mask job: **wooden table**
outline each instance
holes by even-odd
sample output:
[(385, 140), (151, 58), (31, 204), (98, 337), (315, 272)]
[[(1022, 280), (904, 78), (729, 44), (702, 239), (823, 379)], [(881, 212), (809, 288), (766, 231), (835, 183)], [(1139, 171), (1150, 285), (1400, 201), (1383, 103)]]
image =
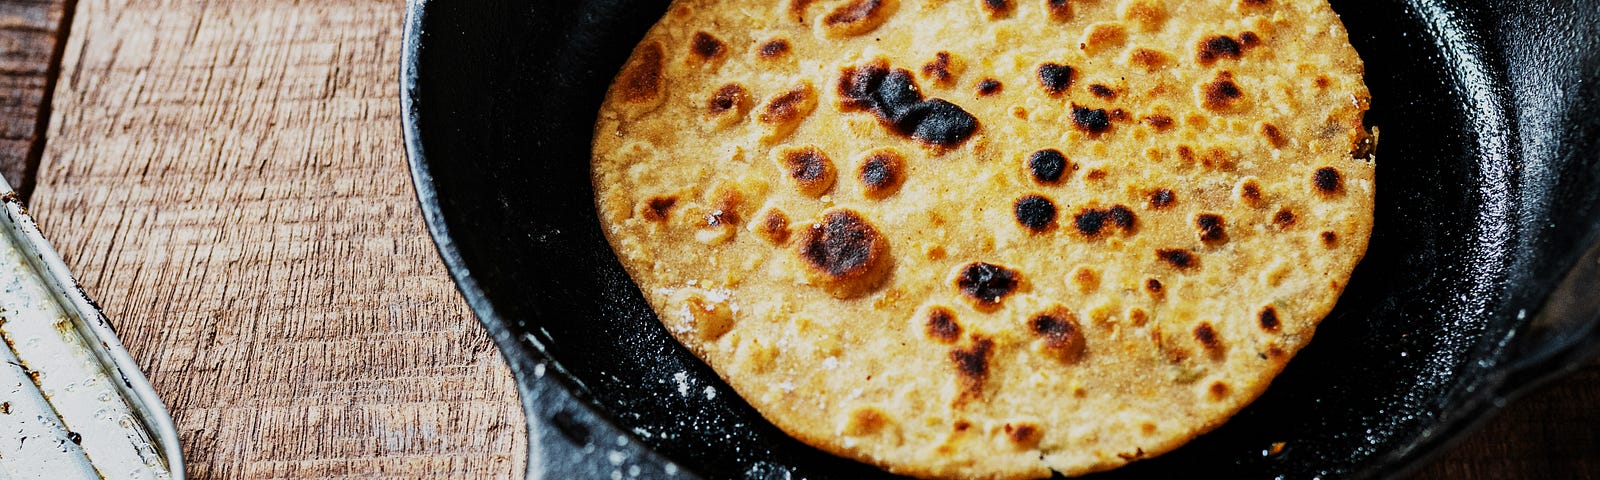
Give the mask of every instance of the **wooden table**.
[[(439, 477), (506, 478), (523, 471), (525, 433), (509, 373), (452, 285), (426, 236), (404, 165), (396, 82), (403, 5), (400, 0), (290, 1), (0, 0), (0, 171), (30, 194), (31, 209), (92, 296), (98, 299), (174, 414), (195, 478)], [(1511, 406), (1509, 410), (1419, 475), (1428, 479), (1595, 478), (1600, 471), (1600, 367), (1592, 366)]]

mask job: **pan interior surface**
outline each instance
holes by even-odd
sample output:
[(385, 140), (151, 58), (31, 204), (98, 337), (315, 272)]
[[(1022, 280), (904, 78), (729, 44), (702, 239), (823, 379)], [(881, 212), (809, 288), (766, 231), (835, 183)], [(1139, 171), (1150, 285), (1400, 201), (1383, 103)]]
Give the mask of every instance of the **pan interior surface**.
[[(1366, 120), (1379, 128), (1377, 222), (1369, 251), (1339, 303), (1310, 343), (1261, 397), (1224, 426), (1169, 454), (1088, 478), (1160, 478), (1196, 471), (1230, 472), (1236, 479), (1399, 474), (1494, 408), (1494, 401), (1553, 366), (1549, 361), (1593, 340), (1594, 302), (1578, 302), (1559, 318), (1541, 322), (1541, 312), (1562, 280), (1600, 235), (1600, 163), (1593, 144), (1600, 134), (1593, 105), (1600, 105), (1600, 49), (1595, 49), (1600, 13), (1575, 2), (1512, 6), (1418, 0), (1334, 1), (1366, 66), (1373, 102)], [(526, 401), (533, 384), (563, 388), (598, 419), (548, 418), (530, 406), (530, 428), (556, 428), (564, 435), (530, 442), (535, 467), (558, 440), (586, 443), (613, 428), (687, 470), (709, 478), (885, 478), (877, 469), (820, 452), (789, 437), (761, 417), (709, 369), (668, 335), (610, 250), (596, 218), (589, 179), (590, 138), (597, 108), (622, 61), (670, 2), (659, 0), (415, 2), (403, 82), (411, 159), (424, 209), (452, 273), (507, 357), (518, 369)], [(608, 452), (636, 455), (621, 443), (594, 454), (603, 467)]]

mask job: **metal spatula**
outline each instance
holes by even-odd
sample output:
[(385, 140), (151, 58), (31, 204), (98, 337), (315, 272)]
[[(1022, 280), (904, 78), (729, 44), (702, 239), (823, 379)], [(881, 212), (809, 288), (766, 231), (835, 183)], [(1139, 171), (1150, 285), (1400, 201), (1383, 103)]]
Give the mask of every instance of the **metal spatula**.
[(0, 181), (0, 333), (6, 348), (0, 348), (0, 480), (157, 479), (185, 478), (175, 427), (169, 414), (100, 311), (84, 294), (7, 183)]

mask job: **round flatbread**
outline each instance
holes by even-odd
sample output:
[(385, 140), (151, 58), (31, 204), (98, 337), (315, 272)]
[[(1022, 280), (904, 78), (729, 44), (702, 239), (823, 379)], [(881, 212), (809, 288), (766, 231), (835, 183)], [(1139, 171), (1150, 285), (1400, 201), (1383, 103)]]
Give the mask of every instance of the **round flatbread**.
[(1161, 454), (1219, 425), (1261, 393), (1333, 306), (1370, 239), (1374, 194), (1371, 138), (1361, 122), (1369, 100), (1362, 64), (1325, 0), (786, 0), (677, 0), (637, 47), (610, 89), (596, 125), (592, 173), (602, 227), (616, 252), (670, 332), (780, 428), (808, 444), (898, 473), (923, 477), (1026, 478), (1089, 473)]

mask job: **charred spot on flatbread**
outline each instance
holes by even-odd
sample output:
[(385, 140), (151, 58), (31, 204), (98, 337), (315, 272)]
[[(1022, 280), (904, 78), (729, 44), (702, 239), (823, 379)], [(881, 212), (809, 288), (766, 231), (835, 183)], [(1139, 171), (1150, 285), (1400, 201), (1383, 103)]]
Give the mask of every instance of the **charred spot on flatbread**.
[(726, 44), (712, 34), (703, 31), (699, 31), (692, 36), (691, 43), (691, 56), (702, 61), (710, 61), (718, 59), (722, 57), (727, 49)]
[(1201, 241), (1208, 244), (1213, 244), (1222, 242), (1227, 239), (1227, 234), (1225, 228), (1225, 221), (1223, 217), (1214, 213), (1201, 213), (1196, 215), (1194, 220), (1196, 226), (1199, 231), (1198, 236)]
[(1260, 309), (1257, 315), (1259, 324), (1262, 330), (1273, 332), (1278, 331), (1281, 325), (1281, 321), (1278, 317), (1277, 311), (1275, 307), (1268, 305)]
[(1313, 184), (1318, 192), (1329, 195), (1338, 193), (1343, 190), (1343, 184), (1342, 177), (1336, 168), (1330, 167), (1323, 167), (1316, 170), (1313, 175)]
[(1170, 248), (1156, 250), (1157, 257), (1163, 262), (1179, 270), (1189, 270), (1195, 268), (1199, 262), (1197, 257), (1187, 249)]
[(929, 337), (943, 343), (952, 343), (959, 339), (963, 330), (957, 320), (955, 312), (949, 308), (940, 306), (934, 306), (926, 310), (925, 329)]
[(1000, 265), (984, 262), (974, 262), (960, 268), (956, 278), (955, 284), (961, 294), (978, 308), (992, 308), (997, 306), (1018, 289), (1021, 284), (1021, 275), (1016, 271)]
[(775, 38), (761, 43), (758, 47), (756, 52), (758, 57), (764, 60), (770, 60), (779, 58), (785, 56), (790, 53), (792, 47), (788, 40), (781, 38)]
[(950, 355), (950, 361), (954, 364), (958, 379), (959, 391), (955, 404), (958, 408), (968, 402), (983, 397), (984, 389), (990, 375), (990, 364), (995, 344), (993, 340), (983, 337), (975, 337), (968, 347), (951, 350)]
[(1094, 134), (1099, 134), (1105, 132), (1111, 128), (1111, 122), (1110, 117), (1105, 109), (1098, 109), (1082, 107), (1074, 105), (1071, 110), (1071, 117), (1074, 128), (1087, 133)]
[(1070, 363), (1078, 361), (1084, 353), (1086, 340), (1075, 315), (1064, 306), (1057, 305), (1030, 316), (1027, 324), (1029, 331), (1040, 340), (1040, 349), (1060, 361)]
[(837, 171), (831, 158), (817, 147), (813, 146), (782, 148), (775, 150), (775, 156), (789, 179), (801, 194), (812, 197), (817, 197), (831, 189), (836, 179)]
[(1053, 185), (1061, 182), (1069, 167), (1070, 163), (1063, 153), (1055, 149), (1043, 149), (1034, 152), (1027, 157), (1027, 164), (1028, 172), (1035, 182), (1047, 185)]
[(863, 192), (866, 197), (873, 199), (882, 199), (894, 193), (902, 185), (906, 178), (906, 160), (900, 152), (889, 148), (883, 148), (868, 152), (860, 163), (857, 173), (857, 177), (863, 188)]
[(1045, 232), (1055, 226), (1057, 214), (1057, 209), (1053, 201), (1046, 197), (1036, 194), (1030, 194), (1019, 198), (1014, 202), (1013, 213), (1018, 223), (1024, 228), (1035, 233)]
[(899, 134), (932, 146), (953, 147), (966, 141), (979, 128), (978, 119), (957, 105), (939, 98), (925, 99), (910, 72), (903, 69), (889, 69), (885, 61), (879, 60), (870, 63), (844, 68), (836, 84), (841, 100), (840, 108), (845, 111), (867, 111), (872, 113), (882, 125)]
[(888, 241), (880, 231), (857, 212), (847, 209), (836, 209), (824, 213), (819, 220), (800, 231), (797, 243), (797, 253), (803, 264), (806, 273), (814, 283), (840, 299), (858, 296), (880, 286), (891, 266)]
[(853, 0), (837, 7), (822, 18), (821, 25), (825, 34), (831, 37), (844, 37), (865, 34), (877, 28), (893, 14), (898, 5), (898, 0)]
[(999, 80), (991, 78), (984, 78), (978, 82), (975, 88), (978, 96), (983, 97), (992, 96), (1001, 92), (1003, 88), (1003, 84)]
[(1061, 95), (1072, 85), (1074, 73), (1072, 66), (1050, 62), (1037, 66), (1036, 75), (1041, 87), (1050, 95)]

